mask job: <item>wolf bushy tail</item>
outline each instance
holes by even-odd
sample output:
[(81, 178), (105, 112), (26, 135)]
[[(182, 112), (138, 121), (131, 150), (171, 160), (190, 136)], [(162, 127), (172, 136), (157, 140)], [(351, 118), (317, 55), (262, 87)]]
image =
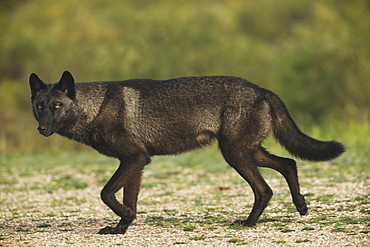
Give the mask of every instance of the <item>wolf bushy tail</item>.
[(281, 145), (286, 148), (288, 152), (297, 157), (304, 160), (315, 161), (325, 161), (333, 159), (341, 155), (345, 151), (345, 147), (341, 143), (334, 141), (322, 141), (312, 138), (301, 132), (290, 115), (286, 107), (279, 97), (273, 93), (269, 91), (268, 96), (271, 109), (272, 119), (272, 127), (274, 136)]

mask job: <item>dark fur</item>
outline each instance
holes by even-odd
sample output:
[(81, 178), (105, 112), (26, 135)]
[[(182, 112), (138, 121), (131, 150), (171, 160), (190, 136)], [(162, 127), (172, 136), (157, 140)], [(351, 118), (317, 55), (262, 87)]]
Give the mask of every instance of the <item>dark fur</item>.
[[(30, 83), (34, 116), (39, 122), (38, 131), (45, 136), (56, 133), (92, 147), (104, 155), (118, 158), (121, 162), (120, 166), (101, 192), (101, 198), (121, 219), (116, 227), (107, 227), (100, 230), (100, 234), (115, 233), (124, 233), (136, 215), (136, 207), (143, 168), (150, 162), (150, 157), (154, 155), (165, 155), (178, 154), (204, 146), (217, 139), (224, 158), (252, 187), (255, 197), (255, 202), (249, 218), (234, 223), (253, 227), (267, 205), (273, 193), (259, 172), (257, 166), (275, 169), (284, 176), (290, 188), (293, 201), (299, 213), (303, 215), (307, 213), (307, 206), (299, 187), (295, 160), (273, 156), (260, 146), (272, 128), (275, 137), (291, 154), (302, 159), (314, 161), (330, 160), (339, 156), (345, 150), (342, 144), (333, 141), (329, 142), (320, 141), (307, 136), (300, 131), (289, 114), (283, 102), (273, 93), (241, 78), (221, 76), (201, 77), (187, 77), (161, 81), (146, 79), (137, 79), (122, 81), (81, 83), (75, 84), (72, 75), (65, 71), (58, 84), (45, 84), (33, 73), (30, 77)], [(117, 201), (115, 194), (120, 188), (124, 188), (124, 200), (122, 204)]]

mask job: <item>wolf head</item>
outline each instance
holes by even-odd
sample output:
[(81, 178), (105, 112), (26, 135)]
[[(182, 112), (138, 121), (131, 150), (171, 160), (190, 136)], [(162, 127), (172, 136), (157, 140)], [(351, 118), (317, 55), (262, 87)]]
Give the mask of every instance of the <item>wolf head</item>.
[(70, 128), (77, 122), (78, 116), (78, 110), (76, 98), (76, 94), (74, 80), (69, 71), (65, 71), (62, 76), (59, 82), (55, 84), (46, 84), (34, 73), (31, 74), (29, 80), (30, 85), (32, 106), (34, 115), (39, 124), (37, 128), (39, 133), (47, 137), (53, 134)]

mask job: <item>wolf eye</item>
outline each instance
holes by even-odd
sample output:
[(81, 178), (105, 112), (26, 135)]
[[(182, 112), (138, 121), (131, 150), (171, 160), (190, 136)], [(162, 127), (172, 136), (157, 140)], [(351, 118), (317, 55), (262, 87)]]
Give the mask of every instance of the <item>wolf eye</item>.
[(61, 104), (57, 103), (59, 104), (55, 104), (54, 107), (55, 109), (59, 109), (61, 106)]
[(37, 104), (37, 109), (41, 110), (43, 107), (40, 103), (38, 106)]

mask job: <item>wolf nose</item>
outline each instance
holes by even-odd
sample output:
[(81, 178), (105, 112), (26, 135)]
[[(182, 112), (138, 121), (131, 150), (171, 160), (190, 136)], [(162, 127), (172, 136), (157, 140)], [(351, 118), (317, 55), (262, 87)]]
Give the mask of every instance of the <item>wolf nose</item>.
[(44, 125), (39, 125), (37, 128), (38, 131), (40, 131), (38, 132), (42, 134), (43, 133), (46, 131), (46, 126)]

